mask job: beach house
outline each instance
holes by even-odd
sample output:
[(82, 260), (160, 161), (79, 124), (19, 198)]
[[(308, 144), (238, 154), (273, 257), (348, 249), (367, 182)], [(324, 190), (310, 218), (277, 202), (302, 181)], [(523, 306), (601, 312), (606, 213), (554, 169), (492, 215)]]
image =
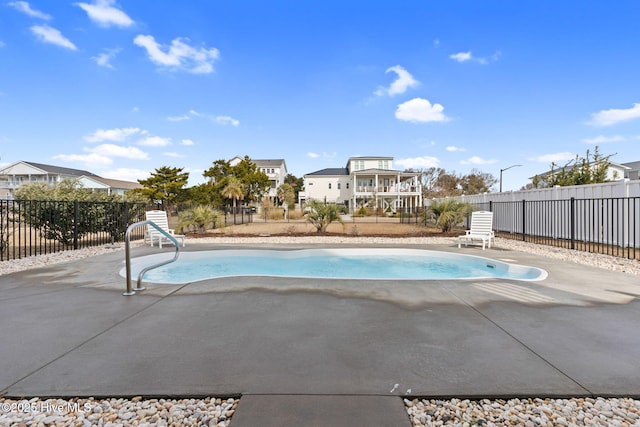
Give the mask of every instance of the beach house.
[(304, 191), (299, 193), (299, 202), (301, 206), (308, 200), (320, 200), (345, 206), (351, 212), (361, 208), (381, 208), (384, 212), (413, 211), (422, 206), (422, 190), (418, 172), (405, 172), (393, 169), (393, 157), (366, 156), (366, 157), (350, 157), (343, 168), (328, 168), (309, 173), (304, 175)]

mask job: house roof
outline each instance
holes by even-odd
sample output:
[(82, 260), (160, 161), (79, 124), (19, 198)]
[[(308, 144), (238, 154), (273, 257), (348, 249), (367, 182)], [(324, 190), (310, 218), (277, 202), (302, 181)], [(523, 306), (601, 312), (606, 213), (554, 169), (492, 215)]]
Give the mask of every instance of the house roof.
[(632, 169), (640, 169), (640, 161), (634, 161), (636, 162), (632, 162), (622, 163), (622, 165), (626, 166)]
[(98, 176), (89, 171), (62, 167), (26, 161), (21, 161), (24, 163), (50, 174), (77, 176), (79, 177), (84, 175), (88, 176), (95, 177)]
[(350, 157), (349, 160), (356, 160), (354, 159), (363, 160), (389, 160), (393, 160), (393, 157), (387, 156), (353, 156), (355, 157)]
[(131, 189), (142, 188), (143, 186), (137, 182), (119, 180), (103, 178), (98, 176), (85, 176), (85, 178), (93, 180), (112, 188), (124, 189), (126, 190)]
[(284, 159), (252, 159), (252, 162), (257, 165), (255, 166), (262, 167), (278, 167), (282, 165), (282, 164), (286, 164)]
[(311, 175), (318, 176), (348, 176), (349, 172), (347, 168), (328, 168), (324, 169), (309, 173), (310, 174), (305, 174), (305, 176), (313, 176)]

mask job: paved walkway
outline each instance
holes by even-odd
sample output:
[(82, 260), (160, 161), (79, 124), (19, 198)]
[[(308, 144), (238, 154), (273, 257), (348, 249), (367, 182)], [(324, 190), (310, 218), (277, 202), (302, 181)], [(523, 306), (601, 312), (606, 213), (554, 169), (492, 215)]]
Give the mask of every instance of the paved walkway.
[[(640, 278), (516, 252), (433, 245), (431, 249), (481, 255), (544, 268), (550, 276), (540, 283), (504, 280), (400, 281), (368, 281), (279, 279), (260, 277), (226, 278), (182, 286), (150, 285), (148, 290), (131, 297), (123, 297), (124, 279), (118, 275), (125, 254), (120, 252), (0, 277), (0, 392), (10, 396), (243, 396), (230, 426), (323, 425), (410, 425), (401, 398), (405, 396), (461, 397), (566, 396), (640, 396)], [(156, 252), (158, 248), (135, 248), (133, 256)], [(204, 249), (192, 243), (185, 250)]]

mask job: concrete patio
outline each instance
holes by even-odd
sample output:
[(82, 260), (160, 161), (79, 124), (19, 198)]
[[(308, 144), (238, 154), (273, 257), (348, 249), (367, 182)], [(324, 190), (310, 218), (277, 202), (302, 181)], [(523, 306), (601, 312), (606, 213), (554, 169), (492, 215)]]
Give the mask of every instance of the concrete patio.
[[(483, 398), (487, 397), (640, 396), (640, 281), (639, 277), (498, 248), (482, 251), (476, 247), (458, 249), (453, 245), (431, 245), (421, 248), (471, 254), (544, 268), (550, 275), (540, 283), (503, 280), (370, 281), (249, 277), (216, 279), (185, 285), (149, 285), (147, 290), (130, 297), (121, 296), (126, 284), (118, 273), (125, 257), (122, 251), (78, 261), (0, 276), (0, 309), (4, 317), (0, 325), (0, 391), (7, 396), (243, 396), (230, 426), (274, 425), (298, 425), (296, 420), (305, 420), (304, 425), (410, 425), (401, 397), (411, 396)], [(240, 246), (189, 244), (184, 250), (235, 248)], [(133, 248), (133, 256), (159, 252), (158, 248)], [(278, 245), (283, 249), (296, 249), (300, 245)], [(255, 244), (251, 248), (274, 247)]]

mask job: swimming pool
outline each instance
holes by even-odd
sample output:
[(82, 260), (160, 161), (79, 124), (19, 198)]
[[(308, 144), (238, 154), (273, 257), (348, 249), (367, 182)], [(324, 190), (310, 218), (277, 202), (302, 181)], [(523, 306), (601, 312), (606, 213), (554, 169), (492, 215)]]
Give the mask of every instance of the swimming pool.
[[(142, 280), (157, 283), (180, 284), (222, 277), (247, 276), (300, 277), (331, 279), (404, 280), (457, 279), (501, 278), (528, 281), (542, 280), (547, 277), (547, 272), (539, 268), (507, 263), (482, 257), (427, 250), (388, 248), (343, 248), (339, 249), (261, 250), (216, 250), (189, 252), (182, 252), (177, 261), (146, 273)], [(171, 252), (134, 258), (132, 262), (132, 273), (135, 277), (147, 266), (172, 257)], [(119, 273), (125, 277), (124, 269)]]

